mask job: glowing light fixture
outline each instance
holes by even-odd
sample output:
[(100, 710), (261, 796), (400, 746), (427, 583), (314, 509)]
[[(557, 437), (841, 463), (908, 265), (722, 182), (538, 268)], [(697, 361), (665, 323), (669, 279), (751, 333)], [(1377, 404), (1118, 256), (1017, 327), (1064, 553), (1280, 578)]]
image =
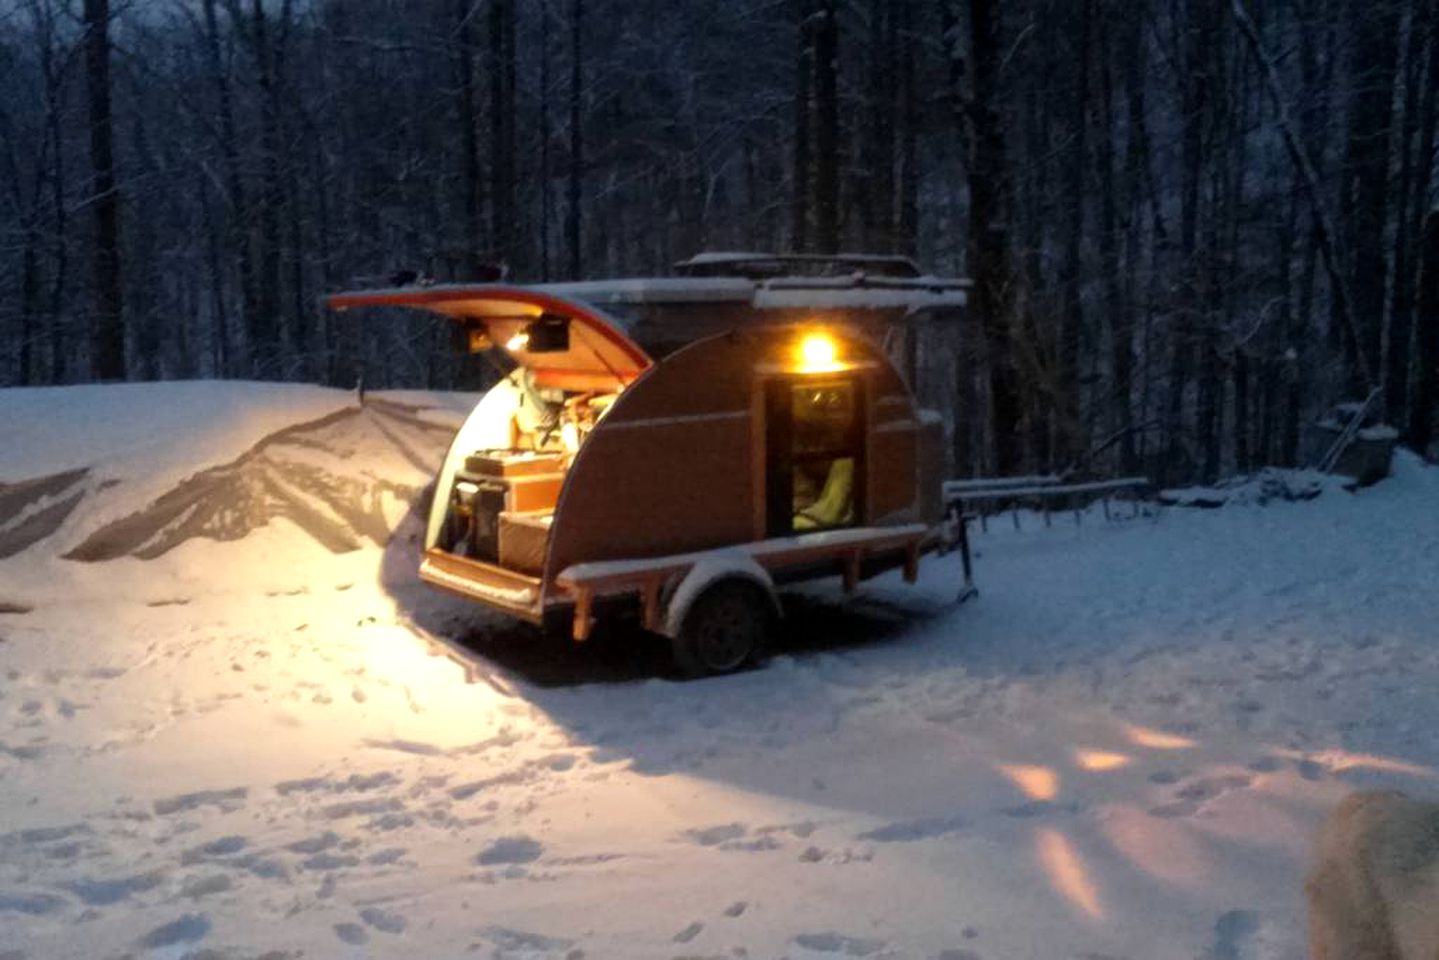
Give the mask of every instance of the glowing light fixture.
[(506, 349), (511, 352), (516, 352), (524, 349), (529, 344), (529, 333), (522, 331), (515, 334), (506, 341)]
[(812, 333), (805, 336), (799, 344), (800, 369), (804, 372), (832, 372), (841, 368), (837, 360), (837, 349), (835, 341), (828, 335), (821, 333)]

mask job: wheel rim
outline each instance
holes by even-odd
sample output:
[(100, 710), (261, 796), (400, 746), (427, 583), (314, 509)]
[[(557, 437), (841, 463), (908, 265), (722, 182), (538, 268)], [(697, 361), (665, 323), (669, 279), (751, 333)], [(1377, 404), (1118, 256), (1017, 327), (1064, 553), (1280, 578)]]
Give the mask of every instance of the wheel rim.
[(695, 644), (696, 650), (705, 666), (714, 671), (732, 670), (742, 665), (754, 649), (758, 623), (748, 598), (736, 593), (728, 593), (717, 598), (696, 630)]

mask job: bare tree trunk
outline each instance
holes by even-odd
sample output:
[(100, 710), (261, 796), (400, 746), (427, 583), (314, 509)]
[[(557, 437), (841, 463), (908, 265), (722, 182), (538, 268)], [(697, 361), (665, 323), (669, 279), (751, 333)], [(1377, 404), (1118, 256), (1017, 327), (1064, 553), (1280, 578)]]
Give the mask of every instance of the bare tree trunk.
[(1072, 139), (1065, 167), (1065, 246), (1061, 284), (1063, 299), (1059, 317), (1054, 407), (1055, 414), (1055, 461), (1068, 462), (1085, 448), (1078, 380), (1082, 349), (1081, 340), (1085, 334), (1085, 316), (1082, 295), (1082, 251), (1085, 240), (1085, 174), (1088, 167), (1088, 128), (1091, 20), (1092, 8), (1090, 0), (1071, 0), (1070, 9), (1079, 22), (1071, 25), (1077, 54), (1074, 65), (1076, 88), (1074, 101), (1069, 111)]
[(901, 64), (901, 74), (899, 83), (900, 159), (897, 235), (898, 251), (912, 257), (918, 253), (919, 209), (918, 198), (920, 178), (918, 147), (919, 114), (915, 75), (915, 61), (921, 55), (916, 36), (916, 0), (900, 0), (898, 29), (900, 40), (897, 51)]
[(229, 327), (224, 284), (224, 273), (221, 263), (221, 231), (215, 220), (213, 206), (209, 199), (209, 189), (207, 179), (202, 175), (197, 176), (198, 195), (204, 213), (207, 237), (206, 251), (210, 285), (212, 319), (211, 338), (214, 374), (219, 377), (225, 376), (229, 367)]
[(68, 376), (66, 299), (71, 278), (69, 274), (69, 224), (66, 182), (66, 154), (63, 135), (65, 90), (63, 61), (56, 43), (54, 11), (48, 4), (33, 7), (35, 27), (40, 34), (40, 57), (45, 93), (44, 100), (46, 113), (44, 149), (48, 151), (52, 166), (49, 179), (52, 221), (50, 246), (53, 268), (47, 308), (47, 334), (50, 364), (48, 383), (64, 383)]
[[(256, 326), (258, 310), (255, 294), (254, 264), (248, 222), (249, 211), (244, 182), (241, 175), (231, 85), (222, 55), (220, 33), (214, 0), (205, 0), (203, 7), (206, 27), (206, 50), (211, 82), (215, 88), (218, 104), (219, 138), (225, 177), (227, 231), (230, 245), (235, 255), (239, 274), (242, 325), (247, 334)], [(234, 372), (229, 347), (228, 331), (222, 329), (219, 358), (223, 365), (216, 371), (222, 376)], [(215, 281), (223, 286), (223, 276)]]
[(887, 0), (870, 0), (868, 19), (869, 74), (867, 80), (867, 120), (860, 132), (862, 164), (854, 183), (854, 198), (861, 225), (862, 239), (866, 249), (877, 252), (893, 252), (895, 230), (895, 147), (897, 92), (894, 72), (899, 68), (896, 26), (899, 17)]
[(974, 308), (984, 329), (989, 366), (995, 470), (1000, 474), (1015, 473), (1022, 467), (1023, 445), (1020, 431), (1021, 407), (1012, 336), (1013, 313), (1012, 282), (1007, 225), (1012, 202), (1010, 174), (1006, 166), (1004, 133), (998, 110), (998, 78), (1001, 52), (998, 4), (991, 0), (969, 0), (973, 70), (967, 115), (970, 150), (969, 177), (970, 207), (967, 259), (974, 285)]
[[(1133, 357), (1133, 328), (1129, 306), (1126, 302), (1119, 252), (1118, 186), (1115, 171), (1118, 138), (1116, 129), (1109, 24), (1101, 22), (1099, 32), (1102, 129), (1099, 136), (1097, 162), (1099, 174), (1100, 216), (1098, 243), (1108, 325), (1112, 387), (1108, 399), (1112, 414), (1112, 426), (1118, 434), (1119, 473), (1131, 476), (1137, 469), (1133, 431), (1134, 421), (1131, 402)], [(1124, 57), (1136, 58), (1143, 36), (1137, 28), (1126, 28), (1123, 40)], [(1131, 171), (1126, 184), (1126, 208), (1132, 212), (1138, 207), (1137, 178)], [(1139, 130), (1130, 129), (1129, 134), (1131, 150), (1137, 150)]]
[(36, 366), (34, 356), (36, 342), (38, 338), (39, 288), (39, 269), (37, 251), (38, 239), (32, 225), (26, 225), (22, 255), (20, 352), (19, 357), (19, 385), (24, 386), (33, 383)]
[(1404, 423), (1409, 418), (1410, 389), (1413, 360), (1414, 307), (1419, 246), (1432, 175), (1435, 141), (1436, 89), (1439, 85), (1439, 3), (1412, 3), (1406, 73), (1399, 195), (1396, 211), (1399, 227), (1395, 230), (1393, 286), (1386, 382), (1386, 406), (1391, 423)]
[[(1171, 359), (1164, 425), (1168, 449), (1163, 475), (1171, 479), (1182, 462), (1189, 462), (1189, 456), (1179, 457), (1183, 451), (1185, 395), (1196, 358), (1206, 373), (1209, 346), (1204, 328), (1209, 320), (1203, 315), (1198, 247), (1200, 189), (1205, 157), (1203, 134), (1208, 113), (1210, 86), (1216, 79), (1210, 75), (1214, 28), (1211, 4), (1206, 0), (1190, 0), (1184, 27), (1185, 34), (1183, 72), (1180, 81), (1181, 124), (1181, 165), (1178, 302), (1171, 307), (1170, 338)], [(1205, 396), (1197, 397), (1196, 416), (1203, 411)]]
[(550, 139), (551, 135), (550, 114), (550, 23), (549, 0), (539, 0), (540, 31), (540, 94), (538, 125), (539, 129), (539, 168), (540, 190), (539, 233), (539, 274), (542, 281), (550, 279), (550, 219), (552, 211), (552, 202), (550, 178)]
[(1277, 70), (1241, 0), (1230, 0), (1232, 13), (1263, 72), (1271, 97), (1275, 102), (1279, 126), (1287, 149), (1295, 166), (1314, 215), (1315, 239), (1330, 280), (1336, 313), (1351, 339), (1358, 347), (1354, 357), (1357, 373), (1366, 392), (1375, 386), (1374, 363), (1364, 345), (1368, 342), (1361, 334), (1354, 315), (1348, 282), (1341, 267), (1344, 260), (1337, 248), (1339, 243), (1317, 174), (1291, 119), (1282, 85)]
[(260, 101), (261, 132), (260, 139), (261, 163), (261, 187), (259, 209), (259, 269), (256, 281), (256, 311), (250, 333), (252, 371), (257, 377), (282, 378), (280, 330), (280, 246), (279, 207), (282, 201), (279, 179), (279, 133), (278, 103), (273, 70), (273, 56), (268, 23), (262, 0), (253, 0), (251, 14), (251, 42)]
[(462, 181), (462, 238), (465, 259), (471, 262), (480, 256), (481, 205), (480, 192), (481, 172), (479, 159), (474, 79), (473, 10), (471, 0), (455, 0), (455, 25), (456, 31), (455, 70), (459, 117), (461, 158), (459, 174)]
[(572, 0), (571, 13), (571, 57), (570, 122), (570, 160), (566, 230), (569, 252), (569, 273), (571, 279), (580, 279), (582, 272), (581, 227), (581, 203), (583, 168), (582, 108), (583, 50), (582, 40), (583, 0)]
[(796, 0), (798, 48), (793, 110), (793, 149), (791, 175), (790, 220), (790, 246), (796, 252), (807, 251), (809, 244), (809, 233), (811, 181), (811, 153), (810, 149), (811, 105), (814, 70), (814, 26), (812, 20), (813, 0)]
[(92, 203), (94, 236), (92, 240), (93, 326), (91, 361), (92, 376), (98, 380), (124, 380), (127, 370), (120, 254), (119, 195), (115, 180), (111, 107), (109, 23), (110, 13), (108, 0), (85, 0), (84, 7), (86, 73), (88, 85), (90, 149), (92, 173)]
[(1425, 454), (1435, 437), (1434, 422), (1435, 407), (1439, 402), (1439, 208), (1428, 213), (1425, 223), (1416, 316), (1417, 370), (1413, 403), (1407, 433), (1407, 441), (1413, 449)]
[(838, 53), (838, 0), (817, 0), (815, 31), (815, 118), (814, 183), (815, 249), (821, 253), (837, 253), (839, 248), (839, 184)]
[[(1153, 267), (1168, 244), (1153, 190), (1145, 86), (1148, 45), (1143, 22), (1137, 17), (1127, 17), (1126, 21), (1125, 44), (1121, 57), (1125, 91), (1126, 123), (1126, 147), (1125, 170), (1128, 223), (1125, 248), (1126, 272), (1125, 302), (1129, 305), (1127, 318), (1132, 346), (1134, 328), (1139, 327), (1142, 362), (1139, 396), (1140, 421), (1150, 418), (1154, 376), (1154, 276), (1158, 273)], [(1143, 207), (1147, 193), (1152, 212), (1153, 234), (1149, 244), (1150, 279), (1144, 283), (1142, 312), (1140, 306), (1140, 272), (1145, 256)], [(1147, 437), (1130, 434), (1121, 439), (1121, 459), (1128, 448), (1133, 459), (1133, 472), (1148, 453)], [(1129, 350), (1117, 362), (1122, 366), (1132, 356)]]
[(490, 181), (490, 232), (495, 254), (501, 261), (513, 266), (518, 252), (516, 248), (515, 121), (515, 9), (512, 0), (491, 0), (489, 21), (491, 62), (490, 93), (491, 152)]
[(1349, 239), (1351, 304), (1356, 324), (1357, 342), (1345, 345), (1376, 363), (1382, 358), (1387, 262), (1385, 241), (1396, 63), (1397, 16), (1392, 2), (1349, 0), (1354, 53), (1350, 65), (1352, 88), (1348, 109), (1348, 138), (1346, 142), (1344, 188), (1341, 193)]

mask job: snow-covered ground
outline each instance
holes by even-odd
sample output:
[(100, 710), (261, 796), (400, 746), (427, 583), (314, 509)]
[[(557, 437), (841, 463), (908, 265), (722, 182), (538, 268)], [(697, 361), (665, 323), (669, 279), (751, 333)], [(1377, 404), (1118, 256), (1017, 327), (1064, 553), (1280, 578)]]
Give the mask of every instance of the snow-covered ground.
[[(928, 560), (917, 588), (883, 577), (846, 604), (833, 587), (804, 591), (773, 660), (746, 675), (683, 684), (665, 677), (663, 651), (619, 633), (574, 650), (420, 588), (414, 579), (416, 521), (404, 512), (442, 450), (456, 400), (409, 393), (357, 411), (349, 394), (308, 388), (183, 384), (0, 393), (0, 570), (0, 957), (362, 957), (1091, 958), (1242, 960), (1303, 957), (1301, 880), (1310, 834), (1329, 804), (1359, 783), (1433, 792), (1439, 761), (1439, 471), (1402, 456), (1392, 479), (1354, 496), (1330, 488), (1312, 502), (1163, 511), (1154, 519), (992, 525), (976, 538), (979, 599), (955, 608), (956, 560)], [(400, 527), (385, 547), (375, 524)]]

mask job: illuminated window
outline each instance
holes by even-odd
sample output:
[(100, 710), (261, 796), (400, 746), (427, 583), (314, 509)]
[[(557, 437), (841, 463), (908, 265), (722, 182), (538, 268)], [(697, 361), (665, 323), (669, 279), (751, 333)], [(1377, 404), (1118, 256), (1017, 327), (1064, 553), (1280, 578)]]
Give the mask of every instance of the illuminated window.
[(858, 525), (863, 519), (863, 391), (861, 381), (856, 377), (815, 379), (807, 376), (777, 379), (769, 384), (767, 396), (767, 501), (768, 533), (773, 536)]

